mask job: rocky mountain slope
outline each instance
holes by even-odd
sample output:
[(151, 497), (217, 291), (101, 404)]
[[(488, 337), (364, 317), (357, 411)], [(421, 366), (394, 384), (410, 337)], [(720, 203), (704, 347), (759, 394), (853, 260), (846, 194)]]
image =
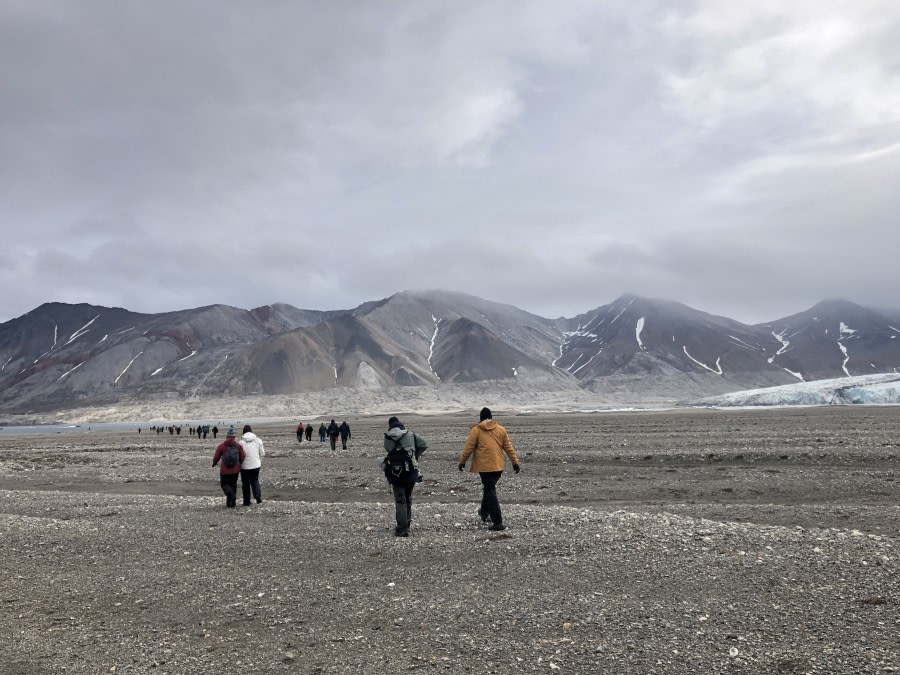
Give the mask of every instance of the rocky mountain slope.
[(895, 371), (900, 365), (900, 325), (886, 313), (838, 300), (825, 301), (804, 312), (753, 327), (674, 302), (628, 295), (571, 319), (546, 319), (509, 306), (452, 291), (404, 292), (348, 310), (315, 311), (279, 304), (247, 310), (221, 305), (150, 315), (115, 308), (49, 303), (0, 326), (0, 412), (17, 413), (142, 400), (156, 396), (192, 400), (206, 397), (299, 395), (344, 388), (362, 392), (409, 386), (443, 387), (476, 383), (505, 382), (505, 389), (607, 393), (614, 391), (640, 392), (646, 397), (683, 390), (693, 396), (831, 377)]

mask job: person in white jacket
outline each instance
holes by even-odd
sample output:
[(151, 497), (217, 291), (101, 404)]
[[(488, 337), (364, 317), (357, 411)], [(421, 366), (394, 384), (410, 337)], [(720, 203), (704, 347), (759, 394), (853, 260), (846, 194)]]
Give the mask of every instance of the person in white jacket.
[(240, 443), (244, 447), (245, 457), (241, 465), (240, 472), (244, 506), (249, 506), (251, 502), (251, 490), (257, 504), (262, 503), (259, 476), (261, 465), (261, 459), (265, 454), (263, 441), (253, 433), (250, 425), (244, 425)]

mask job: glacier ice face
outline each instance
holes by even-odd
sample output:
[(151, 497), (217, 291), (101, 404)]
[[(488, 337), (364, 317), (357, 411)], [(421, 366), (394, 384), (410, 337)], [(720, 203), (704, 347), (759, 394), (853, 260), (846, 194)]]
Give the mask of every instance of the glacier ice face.
[(879, 374), (799, 383), (768, 388), (740, 391), (698, 400), (695, 405), (715, 407), (835, 405), (848, 404), (900, 404), (900, 374)]

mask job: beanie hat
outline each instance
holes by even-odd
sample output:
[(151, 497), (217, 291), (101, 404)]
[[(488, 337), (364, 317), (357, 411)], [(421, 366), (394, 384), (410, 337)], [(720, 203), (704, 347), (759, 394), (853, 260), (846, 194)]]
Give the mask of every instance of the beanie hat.
[(400, 421), (396, 416), (391, 416), (388, 421), (389, 429), (390, 429), (397, 427), (401, 427), (403, 426)]
[(226, 437), (234, 438), (236, 434), (235, 435), (235, 430), (233, 426), (230, 426), (228, 430)]
[(252, 431), (251, 427), (249, 424), (245, 424), (243, 428), (242, 433), (247, 433)]
[(485, 407), (480, 410), (480, 421), (483, 421), (487, 419), (492, 419), (492, 413), (490, 409)]

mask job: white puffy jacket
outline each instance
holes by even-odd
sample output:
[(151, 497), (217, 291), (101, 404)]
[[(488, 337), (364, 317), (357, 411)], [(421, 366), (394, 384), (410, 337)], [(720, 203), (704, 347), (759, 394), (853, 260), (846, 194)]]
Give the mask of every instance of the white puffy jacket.
[(251, 432), (247, 432), (242, 435), (241, 442), (244, 448), (245, 454), (245, 458), (241, 465), (241, 469), (253, 469), (261, 467), (261, 458), (265, 456), (263, 441)]

